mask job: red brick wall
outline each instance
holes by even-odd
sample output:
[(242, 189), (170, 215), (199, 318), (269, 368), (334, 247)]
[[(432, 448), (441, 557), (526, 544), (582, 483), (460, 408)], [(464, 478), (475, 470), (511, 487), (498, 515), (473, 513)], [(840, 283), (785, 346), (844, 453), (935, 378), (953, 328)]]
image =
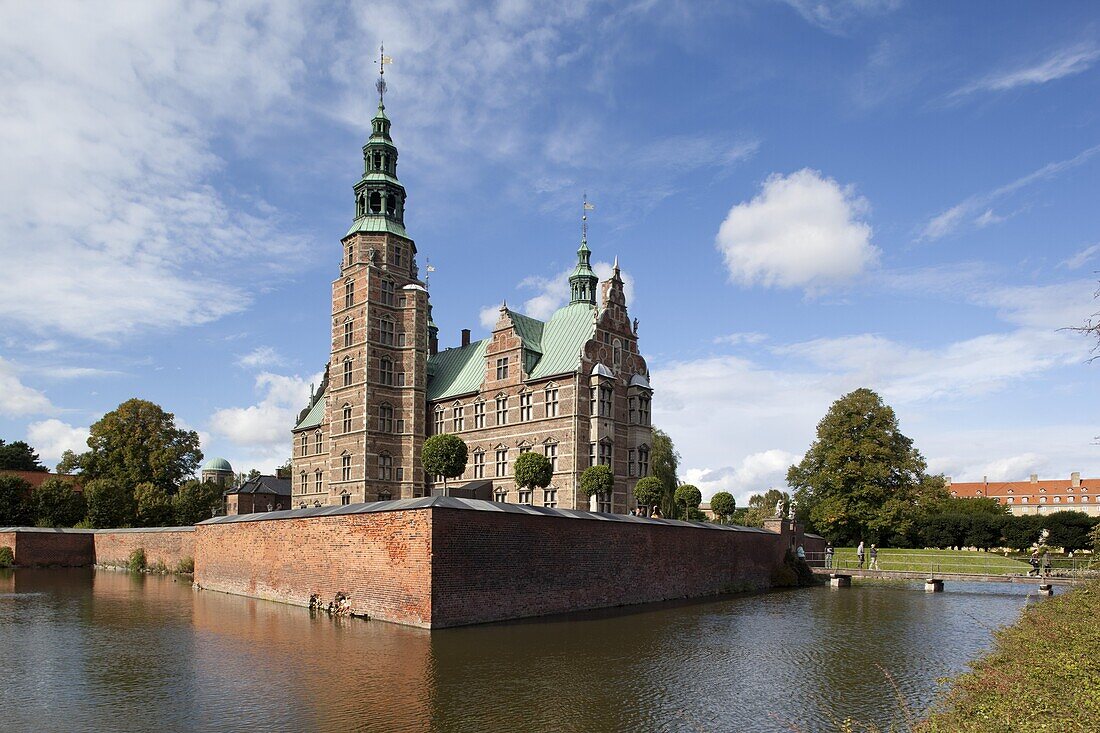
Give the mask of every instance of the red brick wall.
[(624, 523), (436, 508), (433, 517), (433, 575), (432, 596), (433, 628), (586, 609), (608, 607), (769, 587), (773, 569), (781, 562), (788, 542), (781, 535), (650, 524)]
[(82, 566), (91, 565), (94, 559), (93, 534), (89, 531), (60, 531), (51, 529), (21, 528), (17, 531), (8, 531), (0, 533), (0, 546), (8, 546), (13, 548), (15, 564), (21, 566), (51, 565), (72, 566)]
[(193, 558), (195, 554), (195, 532), (193, 527), (176, 528), (143, 530), (139, 529), (98, 530), (94, 535), (95, 563), (100, 565), (127, 566), (132, 552), (140, 547), (145, 550), (147, 566), (151, 567), (160, 562), (173, 572), (182, 558), (187, 557)]
[(431, 619), (432, 510), (424, 509), (411, 511), (235, 522), (196, 525), (195, 582), (200, 588), (305, 605), (314, 593), (327, 603), (340, 591), (350, 596), (352, 611), (384, 620), (417, 626), (429, 626)]

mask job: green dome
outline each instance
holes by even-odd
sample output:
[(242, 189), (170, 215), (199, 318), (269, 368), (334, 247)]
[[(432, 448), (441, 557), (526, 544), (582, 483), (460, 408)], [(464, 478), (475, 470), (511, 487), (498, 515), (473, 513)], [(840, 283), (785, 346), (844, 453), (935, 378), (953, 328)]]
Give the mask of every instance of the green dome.
[(233, 470), (230, 463), (225, 458), (215, 457), (208, 460), (202, 467), (201, 471), (217, 471), (232, 472)]

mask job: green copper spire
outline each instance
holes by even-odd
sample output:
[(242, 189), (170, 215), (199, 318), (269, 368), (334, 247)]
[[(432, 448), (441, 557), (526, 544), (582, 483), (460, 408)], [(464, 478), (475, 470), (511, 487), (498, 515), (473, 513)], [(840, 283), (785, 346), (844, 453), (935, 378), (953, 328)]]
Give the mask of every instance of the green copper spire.
[(384, 65), (393, 61), (383, 51), (379, 58), (380, 74), (377, 84), (379, 95), (378, 109), (372, 121), (371, 135), (363, 148), (364, 169), (361, 180), (354, 186), (355, 204), (355, 221), (349, 233), (358, 232), (389, 232), (408, 238), (403, 221), (406, 192), (397, 177), (396, 171), (398, 152), (390, 133), (390, 121), (385, 112), (384, 97), (386, 86), (384, 78)]
[(582, 207), (582, 235), (580, 247), (577, 251), (578, 259), (577, 265), (569, 279), (571, 295), (570, 303), (589, 303), (595, 305), (598, 278), (591, 268), (590, 261), (591, 252), (587, 245), (587, 211), (595, 209), (594, 205), (588, 202), (585, 195)]

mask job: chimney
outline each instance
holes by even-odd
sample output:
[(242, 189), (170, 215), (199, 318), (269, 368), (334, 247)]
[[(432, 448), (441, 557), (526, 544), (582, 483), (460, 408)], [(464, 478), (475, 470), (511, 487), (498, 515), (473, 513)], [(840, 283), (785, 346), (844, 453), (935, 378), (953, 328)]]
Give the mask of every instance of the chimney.
[(1071, 487), (1077, 488), (1081, 486), (1080, 472), (1072, 472), (1070, 476), (1071, 482)]
[(1030, 481), (1032, 484), (1036, 484), (1038, 479), (1037, 474), (1032, 473), (1034, 474), (1030, 474)]
[(470, 343), (471, 333), (471, 329), (461, 329), (461, 346), (464, 347), (468, 346)]
[(950, 488), (952, 484), (952, 479), (950, 476), (946, 476), (945, 479), (945, 488), (950, 489)]

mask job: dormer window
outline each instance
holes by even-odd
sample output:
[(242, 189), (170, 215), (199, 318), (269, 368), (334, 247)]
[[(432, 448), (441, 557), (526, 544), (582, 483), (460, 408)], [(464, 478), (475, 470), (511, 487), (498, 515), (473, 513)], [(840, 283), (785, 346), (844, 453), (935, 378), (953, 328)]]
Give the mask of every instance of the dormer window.
[(508, 361), (508, 357), (501, 357), (496, 360), (496, 380), (508, 379), (508, 370), (509, 366)]

